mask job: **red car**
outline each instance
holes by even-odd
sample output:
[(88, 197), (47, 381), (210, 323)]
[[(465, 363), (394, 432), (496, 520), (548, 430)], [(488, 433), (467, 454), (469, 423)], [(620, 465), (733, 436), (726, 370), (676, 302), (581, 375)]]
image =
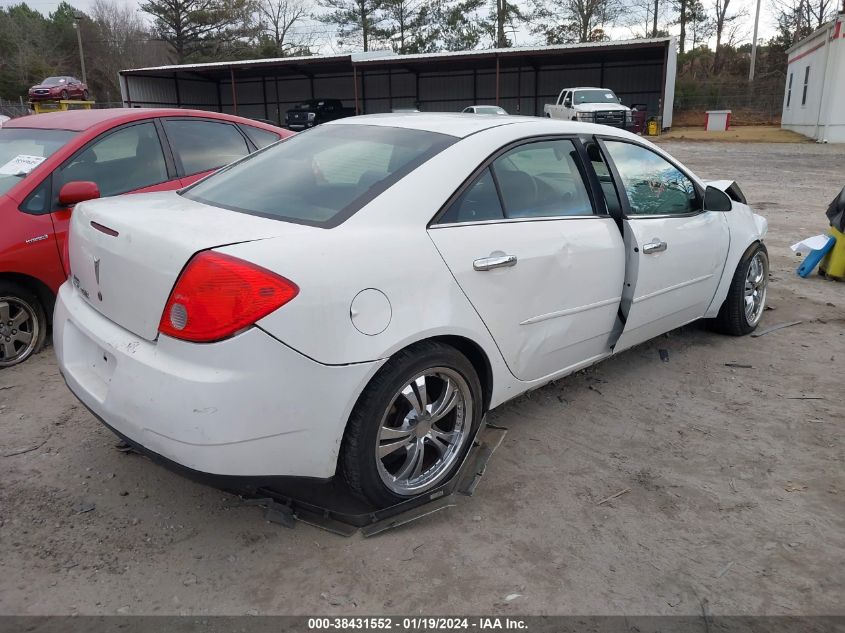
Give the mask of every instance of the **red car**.
[(0, 130), (0, 308), (0, 368), (22, 362), (42, 347), (50, 321), (55, 294), (69, 273), (65, 260), (67, 229), (72, 208), (77, 203), (102, 196), (178, 189), (229, 163), (294, 133), (264, 123), (214, 112), (173, 109), (106, 109), (59, 112), (23, 117), (6, 122)]
[(89, 93), (87, 85), (75, 77), (65, 76), (46, 77), (40, 84), (31, 87), (28, 92), (29, 101), (80, 99), (85, 100), (89, 100)]

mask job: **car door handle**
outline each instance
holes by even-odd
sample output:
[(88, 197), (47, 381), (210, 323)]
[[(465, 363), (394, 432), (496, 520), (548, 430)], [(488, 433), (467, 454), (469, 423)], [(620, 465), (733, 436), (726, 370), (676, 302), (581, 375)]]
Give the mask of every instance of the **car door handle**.
[(474, 270), (479, 271), (486, 271), (497, 268), (508, 267), (512, 267), (516, 265), (517, 261), (517, 257), (513, 255), (503, 255), (501, 256), (494, 256), (482, 258), (474, 260), (473, 265)]
[(645, 254), (653, 254), (665, 251), (667, 250), (667, 244), (668, 243), (654, 239), (652, 242), (644, 244), (641, 251)]

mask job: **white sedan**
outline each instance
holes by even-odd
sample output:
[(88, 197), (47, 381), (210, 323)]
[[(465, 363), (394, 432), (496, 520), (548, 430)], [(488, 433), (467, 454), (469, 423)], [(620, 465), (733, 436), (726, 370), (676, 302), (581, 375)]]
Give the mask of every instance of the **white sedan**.
[(718, 330), (737, 336), (754, 330), (764, 309), (768, 271), (765, 219), (752, 213), (735, 182), (705, 183), (659, 148), (634, 135), (610, 127), (526, 117), (469, 117), (459, 114), (385, 115), (341, 119), (275, 144), (179, 192), (127, 196), (79, 204), (73, 215), (69, 251), (72, 276), (59, 292), (54, 323), (56, 354), (69, 388), (97, 416), (123, 437), (170, 461), (202, 473), (257, 478), (284, 476), (327, 479), (339, 475), (361, 497), (382, 506), (425, 492), (451, 477), (485, 412), (518, 395), (697, 319), (710, 319)]

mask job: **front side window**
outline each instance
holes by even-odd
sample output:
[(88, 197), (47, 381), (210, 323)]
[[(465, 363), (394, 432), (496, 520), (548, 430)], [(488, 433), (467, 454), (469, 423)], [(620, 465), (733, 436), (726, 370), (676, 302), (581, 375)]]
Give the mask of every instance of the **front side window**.
[(109, 134), (94, 142), (64, 165), (57, 173), (58, 181), (57, 194), (63, 184), (73, 181), (92, 181), (96, 183), (103, 197), (121, 194), (164, 182), (169, 179), (163, 153), (155, 126), (151, 121), (124, 128)]
[(654, 152), (636, 144), (614, 141), (605, 141), (609, 154), (619, 173), (629, 202), (631, 215), (671, 215), (691, 213), (701, 210), (694, 183), (672, 164)]
[(424, 162), (456, 141), (455, 137), (432, 132), (382, 126), (358, 125), (328, 125), (309, 130), (258, 152), (246, 159), (224, 169), (183, 192), (187, 198), (244, 213), (327, 228), (339, 224)]
[(11, 128), (0, 128), (0, 195), (5, 193), (24, 178), (47, 158), (63, 146), (78, 133), (64, 130), (43, 129)]
[(516, 218), (593, 215), (593, 208), (579, 166), (576, 148), (571, 140), (552, 140), (531, 143), (514, 148), (495, 160), (492, 167), (499, 186), (506, 218)]
[(249, 154), (249, 149), (244, 138), (234, 126), (228, 123), (203, 120), (176, 119), (163, 121), (164, 127), (177, 161), (181, 164), (182, 175), (187, 176), (221, 167)]

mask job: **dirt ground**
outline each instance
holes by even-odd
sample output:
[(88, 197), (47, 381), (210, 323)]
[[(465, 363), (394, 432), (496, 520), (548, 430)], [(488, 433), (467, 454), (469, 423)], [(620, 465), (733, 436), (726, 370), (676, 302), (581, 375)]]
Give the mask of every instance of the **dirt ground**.
[(702, 126), (693, 127), (673, 127), (670, 131), (655, 139), (657, 142), (682, 140), (687, 141), (710, 141), (756, 143), (812, 143), (812, 140), (795, 132), (775, 126), (733, 126), (728, 130), (721, 132), (706, 131)]
[[(843, 614), (845, 587), (845, 470), (843, 366), (845, 359), (845, 283), (797, 277), (789, 243), (825, 230), (824, 207), (845, 182), (845, 146), (668, 142), (665, 147), (705, 178), (737, 178), (754, 206), (770, 219), (771, 300), (760, 329), (795, 319), (803, 323), (759, 337), (736, 339), (715, 335), (698, 326), (685, 327), (492, 411), (490, 420), (510, 429), (474, 496), (454, 507), (374, 538), (343, 538), (303, 524), (290, 530), (264, 521), (259, 508), (233, 506), (234, 497), (186, 480), (138, 456), (117, 451), (115, 438), (75, 401), (61, 380), (50, 348), (21, 367), (0, 372), (0, 613), (33, 614), (463, 614), (702, 614)], [(627, 488), (628, 492), (600, 505), (599, 501)], [(659, 349), (668, 350), (668, 362), (661, 362)]]

